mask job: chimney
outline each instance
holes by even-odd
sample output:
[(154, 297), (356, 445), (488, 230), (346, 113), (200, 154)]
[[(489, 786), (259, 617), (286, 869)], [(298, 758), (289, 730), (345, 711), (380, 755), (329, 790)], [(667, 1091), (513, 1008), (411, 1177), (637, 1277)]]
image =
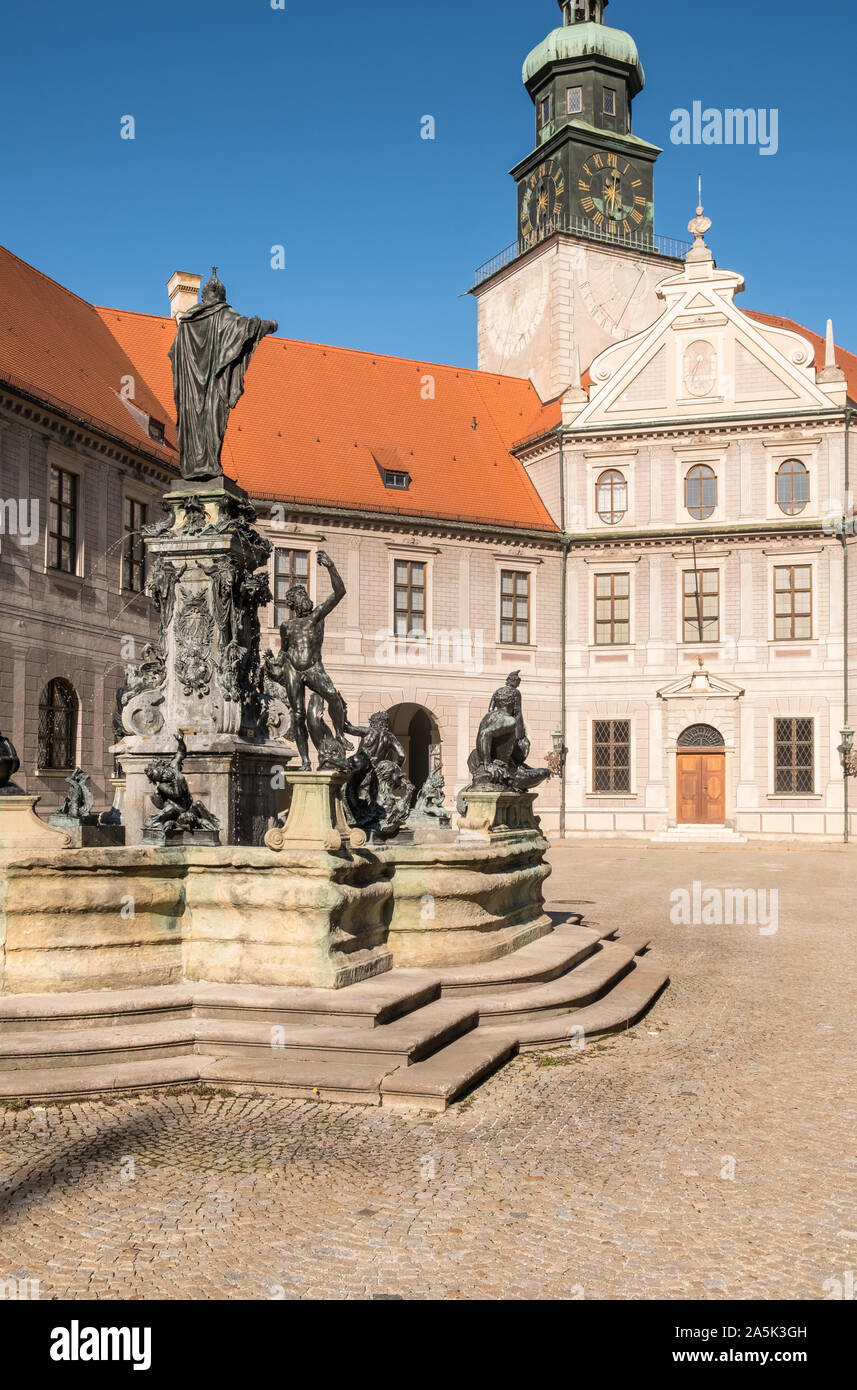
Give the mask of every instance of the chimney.
[(175, 271), (167, 283), (171, 316), (177, 320), (197, 303), (202, 279), (201, 274)]

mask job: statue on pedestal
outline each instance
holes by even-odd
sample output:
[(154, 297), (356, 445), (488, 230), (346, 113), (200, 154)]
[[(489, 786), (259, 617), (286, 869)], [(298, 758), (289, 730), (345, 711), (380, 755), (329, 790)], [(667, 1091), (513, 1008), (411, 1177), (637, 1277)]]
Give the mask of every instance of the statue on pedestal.
[(183, 732), (177, 734), (177, 751), (171, 761), (153, 760), (145, 769), (146, 778), (156, 787), (151, 797), (157, 811), (145, 821), (143, 827), (144, 842), (161, 844), (181, 838), (185, 833), (196, 843), (219, 844), (219, 821), (201, 802), (193, 799), (182, 769), (187, 753)]
[(227, 304), (225, 288), (217, 277), (217, 268), (213, 267), (211, 277), (202, 290), (200, 303), (184, 313), (179, 321), (175, 340), (170, 350), (178, 428), (177, 435), (182, 477), (189, 480), (207, 480), (222, 475), (221, 453), (230, 412), (243, 394), (245, 374), (251, 358), (262, 338), (277, 331), (277, 322), (240, 316)]
[[(303, 583), (291, 585), (284, 601), (292, 616), (280, 628), (281, 650), (277, 658), (270, 651), (265, 654), (265, 670), (268, 678), (285, 691), (292, 718), (292, 735), (301, 759), (301, 770), (310, 770), (308, 736), (317, 749), (319, 768), (345, 768), (350, 749), (345, 737), (346, 733), (358, 734), (362, 731), (349, 725), (345, 703), (325, 669), (322, 660), (325, 619), (346, 595), (345, 585), (334, 563), (326, 552), (318, 551), (318, 563), (329, 571), (332, 593), (315, 607)], [(331, 731), (324, 718), (325, 705), (334, 727)], [(309, 708), (305, 707), (306, 691), (310, 693)]]
[(521, 712), (520, 673), (512, 672), (505, 685), (497, 690), (492, 697), (488, 713), (484, 716), (480, 724), (475, 747), (468, 759), (472, 787), (528, 792), (550, 777), (550, 770), (531, 768), (526, 761), (530, 747)]

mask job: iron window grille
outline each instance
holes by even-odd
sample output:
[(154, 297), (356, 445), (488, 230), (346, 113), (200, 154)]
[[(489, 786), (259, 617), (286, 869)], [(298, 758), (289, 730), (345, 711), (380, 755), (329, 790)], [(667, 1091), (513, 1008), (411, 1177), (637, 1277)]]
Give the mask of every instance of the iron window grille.
[(627, 482), (623, 474), (617, 470), (607, 470), (600, 475), (596, 484), (596, 509), (599, 519), (604, 523), (610, 525), (618, 524), (627, 514)]
[(501, 575), (501, 642), (505, 644), (520, 645), (529, 645), (531, 628), (530, 591), (530, 573), (502, 570)]
[(131, 498), (125, 497), (123, 563), (123, 589), (138, 594), (144, 592), (146, 580), (146, 551), (141, 529), (147, 522), (147, 506)]
[(53, 569), (70, 574), (76, 573), (77, 559), (78, 512), (78, 477), (74, 474), (52, 465), (50, 476), (48, 566)]
[(812, 567), (808, 565), (776, 567), (774, 572), (775, 640), (806, 640), (812, 638)]
[(426, 585), (426, 566), (424, 562), (397, 559), (394, 563), (394, 631), (396, 636), (425, 636)]
[(720, 575), (718, 570), (684, 571), (684, 642), (720, 641)]
[(630, 575), (626, 573), (610, 573), (595, 575), (595, 645), (630, 645)]
[(812, 718), (785, 718), (775, 720), (776, 782), (776, 793), (788, 795), (812, 794), (814, 790), (814, 722)]
[(631, 788), (630, 779), (630, 720), (612, 720), (608, 721), (595, 721), (593, 725), (593, 792), (618, 793), (629, 793)]
[(687, 474), (685, 482), (685, 504), (688, 512), (695, 520), (704, 520), (710, 518), (716, 509), (718, 492), (716, 474), (709, 465), (694, 465)]
[(808, 468), (799, 460), (793, 458), (784, 461), (779, 467), (776, 477), (776, 496), (777, 504), (783, 513), (790, 516), (797, 515), (804, 511), (810, 499)]
[(72, 770), (76, 765), (76, 751), (78, 710), (79, 706), (75, 691), (69, 682), (59, 677), (51, 680), (42, 692), (39, 709), (38, 750), (38, 765), (40, 769), (61, 770)]
[(279, 627), (289, 621), (290, 613), (285, 602), (286, 595), (293, 584), (302, 584), (308, 588), (309, 552), (305, 550), (286, 548), (276, 548), (274, 552), (274, 597), (275, 603), (274, 616), (275, 626)]

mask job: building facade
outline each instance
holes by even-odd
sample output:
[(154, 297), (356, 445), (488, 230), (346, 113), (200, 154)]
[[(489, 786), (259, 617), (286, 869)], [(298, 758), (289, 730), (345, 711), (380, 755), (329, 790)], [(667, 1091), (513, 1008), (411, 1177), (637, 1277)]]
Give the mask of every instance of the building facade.
[[(565, 747), (565, 777), (543, 784), (537, 805), (546, 831), (573, 836), (841, 837), (845, 786), (839, 752), (857, 596), (851, 568), (851, 624), (846, 623), (847, 466), (857, 359), (791, 321), (740, 311), (741, 274), (716, 268), (708, 220), (699, 209), (682, 243), (654, 232), (654, 166), (660, 151), (632, 132), (632, 104), (645, 79), (634, 40), (603, 23), (607, 0), (564, 0), (560, 25), (527, 57), (523, 77), (536, 109), (535, 149), (515, 167), (518, 239), (477, 273), (479, 370), (469, 370), (275, 338), (261, 343), (226, 438), (224, 468), (249, 492), (273, 549), (264, 644), (276, 649), (285, 593), (297, 578), (319, 599), (329, 583), (315, 556), (325, 548), (344, 577), (348, 595), (327, 621), (326, 664), (358, 724), (379, 708), (389, 709), (416, 786), (440, 763), (451, 795), (467, 782), (466, 760), (493, 689), (520, 669), (534, 764)], [(113, 715), (124, 668), (155, 635), (140, 532), (177, 472), (169, 350), (176, 315), (195, 301), (200, 277), (177, 271), (169, 280), (169, 317), (95, 308), (0, 250), (0, 501), (0, 725), (22, 752), (22, 782), (55, 806), (75, 762), (90, 770), (99, 807), (111, 801)]]

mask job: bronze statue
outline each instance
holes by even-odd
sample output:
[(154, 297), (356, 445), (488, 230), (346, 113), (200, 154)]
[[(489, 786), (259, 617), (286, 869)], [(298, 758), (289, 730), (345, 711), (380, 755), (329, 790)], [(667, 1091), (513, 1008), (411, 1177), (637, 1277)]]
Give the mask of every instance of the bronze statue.
[(368, 728), (351, 730), (362, 735), (357, 752), (348, 759), (349, 776), (345, 789), (345, 803), (353, 824), (368, 832), (370, 839), (390, 839), (402, 829), (408, 819), (414, 788), (402, 771), (406, 752), (390, 727), (389, 714), (384, 710), (370, 716)]
[(76, 767), (70, 777), (65, 780), (70, 789), (60, 809), (60, 814), (81, 822), (91, 817), (94, 799), (91, 789), (87, 786), (88, 776), (80, 767)]
[(145, 821), (143, 826), (144, 840), (162, 844), (170, 837), (176, 837), (184, 833), (207, 832), (208, 843), (218, 844), (220, 822), (201, 802), (193, 799), (182, 769), (187, 752), (183, 732), (177, 734), (177, 751), (171, 761), (153, 760), (145, 769), (146, 776), (155, 789), (151, 797), (157, 811)]
[(211, 277), (202, 289), (201, 302), (182, 315), (169, 355), (172, 362), (181, 472), (184, 479), (205, 480), (222, 476), (221, 453), (230, 412), (243, 394), (245, 373), (250, 360), (262, 338), (277, 331), (277, 322), (239, 316), (227, 303), (225, 288), (217, 277), (217, 268), (213, 267)]
[(420, 788), (409, 820), (412, 825), (432, 825), (449, 826), (452, 817), (444, 805), (445, 793), (445, 785), (442, 767), (438, 764)]
[[(344, 769), (350, 748), (343, 735), (362, 732), (348, 724), (345, 703), (325, 669), (322, 660), (325, 619), (346, 595), (345, 585), (327, 552), (318, 551), (318, 563), (329, 571), (332, 591), (324, 601), (314, 606), (304, 585), (294, 583), (287, 592), (285, 602), (291, 616), (280, 628), (281, 651), (276, 659), (269, 650), (265, 655), (265, 668), (268, 676), (285, 689), (292, 718), (292, 733), (301, 761), (301, 770), (310, 770), (308, 734), (317, 750), (320, 768), (336, 767)], [(324, 719), (325, 704), (334, 728), (329, 728)], [(309, 708), (304, 707), (307, 690), (310, 694)]]
[(0, 733), (0, 793), (23, 795), (22, 789), (10, 780), (20, 768), (20, 762), (14, 746), (11, 741)]
[(526, 761), (530, 747), (521, 713), (520, 676), (514, 671), (506, 684), (495, 692), (491, 700), (489, 710), (480, 723), (475, 748), (467, 760), (473, 788), (493, 787), (521, 792), (529, 791), (550, 777), (550, 770), (529, 767)]

